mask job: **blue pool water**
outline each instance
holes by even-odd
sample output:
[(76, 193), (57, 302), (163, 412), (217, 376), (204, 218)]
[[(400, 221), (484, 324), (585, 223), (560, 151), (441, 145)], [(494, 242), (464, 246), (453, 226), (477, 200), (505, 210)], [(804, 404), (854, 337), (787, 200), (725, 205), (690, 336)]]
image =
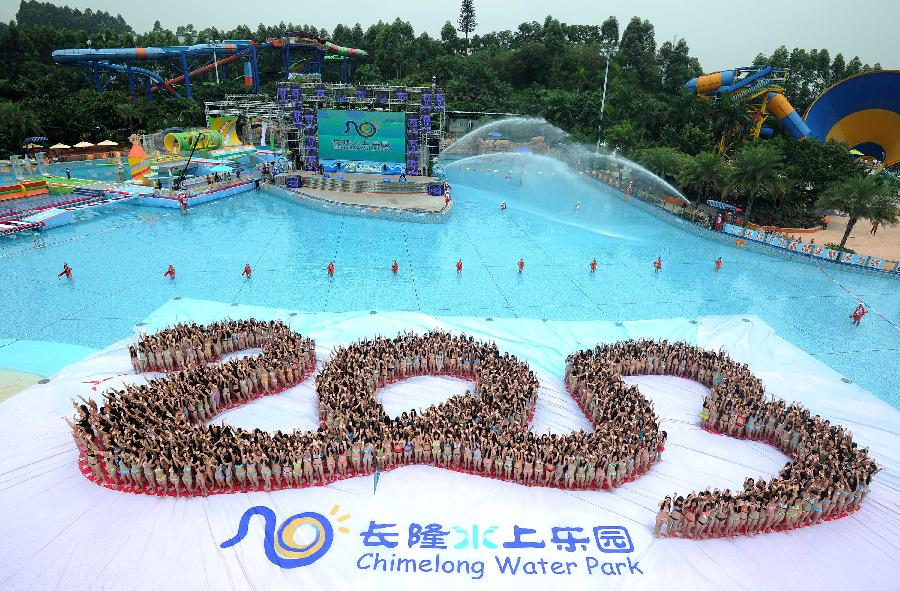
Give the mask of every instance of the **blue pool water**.
[[(597, 182), (581, 179), (542, 159), (534, 159), (520, 183), (477, 165), (454, 164), (448, 174), (453, 184), (454, 208), (445, 224), (431, 224), (339, 216), (308, 209), (262, 190), (197, 207), (188, 213), (124, 205), (82, 214), (76, 224), (30, 237), (0, 239), (3, 296), (0, 300), (0, 338), (56, 341), (97, 348), (130, 335), (134, 324), (174, 296), (201, 298), (309, 311), (414, 310), (434, 314), (557, 319), (629, 320), (726, 314), (755, 314), (785, 338), (897, 407), (900, 384), (896, 369), (900, 342), (900, 281), (828, 267), (833, 283), (818, 267), (751, 252), (694, 236), (609, 193)], [(860, 327), (853, 327), (848, 316), (857, 303), (840, 285), (862, 297), (876, 313), (867, 316)], [(74, 282), (56, 279), (64, 260), (74, 268)], [(175, 283), (162, 278), (170, 261), (178, 269)], [(254, 267), (252, 283), (241, 279), (245, 261)], [(329, 260), (336, 261), (336, 277), (329, 281), (324, 270)], [(716, 274), (712, 263), (718, 255), (724, 258), (724, 269)], [(392, 277), (389, 267), (394, 258), (400, 264), (400, 275)], [(651, 262), (661, 255), (663, 272), (655, 274)], [(596, 255), (599, 269), (592, 275), (587, 265)], [(515, 269), (520, 256), (527, 263), (523, 275)], [(463, 258), (464, 274), (457, 275), (454, 262)], [(509, 210), (501, 214), (499, 202), (506, 199)], [(583, 204), (582, 212), (573, 211), (576, 199)]]
[[(64, 163), (53, 163), (46, 166), (47, 171), (50, 175), (64, 177), (68, 168), (73, 178), (82, 179), (105, 180), (112, 180), (115, 176), (115, 166), (110, 164), (113, 160), (104, 160), (102, 161), (91, 161)], [(16, 178), (13, 172), (0, 173), (0, 185), (7, 184), (12, 184), (17, 182)], [(36, 177), (40, 174), (37, 170), (24, 176), (29, 177)]]

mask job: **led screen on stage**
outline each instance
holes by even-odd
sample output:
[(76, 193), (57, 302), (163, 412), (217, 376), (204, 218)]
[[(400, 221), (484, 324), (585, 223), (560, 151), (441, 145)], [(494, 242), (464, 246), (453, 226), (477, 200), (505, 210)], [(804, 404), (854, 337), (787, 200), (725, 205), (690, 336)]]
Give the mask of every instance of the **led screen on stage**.
[(385, 163), (395, 174), (405, 170), (406, 151), (405, 136), (405, 113), (368, 111), (321, 109), (317, 111), (319, 148), (319, 161), (328, 169), (340, 161), (342, 170), (350, 172), (381, 172)]

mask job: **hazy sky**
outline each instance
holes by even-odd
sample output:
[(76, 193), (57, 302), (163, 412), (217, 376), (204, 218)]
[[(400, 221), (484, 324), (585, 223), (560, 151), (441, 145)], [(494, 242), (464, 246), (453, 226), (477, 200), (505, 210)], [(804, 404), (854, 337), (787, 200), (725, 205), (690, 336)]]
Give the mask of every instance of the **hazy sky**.
[[(523, 21), (542, 21), (551, 10), (555, 18), (570, 24), (600, 24), (608, 15), (616, 15), (622, 30), (633, 15), (649, 19), (655, 27), (657, 44), (682, 36), (706, 71), (749, 65), (758, 52), (769, 53), (778, 46), (828, 49), (832, 56), (841, 51), (848, 60), (855, 54), (870, 65), (879, 62), (886, 68), (900, 68), (900, 50), (898, 28), (900, 21), (900, 0), (870, 0), (866, 2), (843, 0), (630, 0), (623, 2), (603, 2), (599, 0), (474, 0), (479, 32), (514, 29)], [(274, 24), (280, 21), (311, 24), (331, 30), (338, 22), (350, 25), (358, 22), (364, 27), (380, 20), (391, 21), (398, 17), (411, 22), (417, 33), (424, 30), (435, 37), (446, 20), (455, 22), (459, 9), (458, 0), (349, 0), (323, 2), (288, 0), (259, 0), (251, 2), (228, 0), (155, 0), (141, 2), (114, 0), (54, 0), (55, 4), (120, 13), (137, 32), (148, 31), (156, 19), (172, 31), (180, 24), (194, 24), (199, 30), (208, 26), (229, 29), (243, 23), (254, 29), (259, 23)], [(0, 0), (0, 20), (13, 20), (19, 0)]]

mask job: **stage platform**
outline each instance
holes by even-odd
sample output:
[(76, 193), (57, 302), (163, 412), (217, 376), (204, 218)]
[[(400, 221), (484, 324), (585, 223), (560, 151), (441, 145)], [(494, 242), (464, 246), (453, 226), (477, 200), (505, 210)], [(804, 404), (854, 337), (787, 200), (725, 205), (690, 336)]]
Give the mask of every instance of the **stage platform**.
[(368, 208), (383, 209), (394, 209), (408, 211), (419, 211), (433, 213), (437, 213), (445, 210), (444, 198), (431, 196), (423, 193), (413, 194), (367, 193), (353, 193), (309, 188), (288, 189), (299, 195), (334, 203)]
[[(399, 182), (398, 176), (384, 177), (380, 175), (356, 173), (345, 173), (341, 179), (334, 173), (323, 175), (311, 172), (302, 171), (276, 176), (276, 185), (283, 186), (289, 191), (303, 197), (341, 205), (380, 210), (384, 209), (428, 213), (439, 213), (449, 210), (444, 201), (442, 181), (435, 177), (417, 176), (407, 177), (405, 182)], [(429, 193), (429, 188), (438, 186)]]
[[(353, 182), (374, 183), (381, 183), (385, 177), (379, 174), (363, 173), (348, 173), (343, 173), (344, 180)], [(438, 182), (438, 177), (408, 175), (406, 178), (408, 184), (419, 184), (433, 182)], [(298, 171), (290, 174), (306, 178), (323, 178), (322, 174), (311, 171)], [(390, 183), (399, 183), (399, 175), (389, 175)], [(325, 173), (332, 179), (338, 179), (337, 173)]]
[[(698, 541), (653, 538), (657, 502), (667, 494), (713, 487), (739, 489), (745, 477), (772, 477), (788, 459), (771, 446), (707, 433), (697, 423), (705, 387), (681, 378), (657, 376), (626, 378), (650, 398), (669, 437), (662, 460), (643, 476), (610, 492), (529, 487), (427, 466), (409, 466), (382, 473), (375, 489), (374, 476), (362, 476), (312, 488), (218, 495), (206, 498), (165, 498), (111, 491), (89, 482), (77, 469), (76, 449), (62, 416), (72, 415), (70, 396), (101, 399), (102, 388), (146, 381), (132, 373), (126, 339), (61, 370), (46, 384), (38, 384), (0, 404), (0, 474), (0, 513), (5, 535), (0, 538), (0, 585), (4, 590), (61, 589), (368, 589), (578, 589), (891, 589), (900, 570), (900, 458), (900, 413), (778, 336), (758, 317), (723, 316), (615, 322), (432, 316), (414, 312), (307, 313), (181, 298), (163, 305), (134, 330), (149, 333), (181, 321), (209, 322), (225, 318), (279, 319), (316, 341), (319, 369), (336, 347), (367, 337), (441, 328), (487, 340), (527, 361), (541, 382), (532, 431), (563, 433), (590, 427), (563, 385), (565, 355), (601, 342), (632, 338), (681, 339), (712, 350), (722, 347), (761, 378), (770, 394), (803, 404), (820, 416), (847, 427), (882, 467), (861, 510), (845, 518), (784, 533)], [(298, 386), (219, 415), (216, 420), (247, 429), (315, 429), (319, 424), (312, 376)], [(389, 414), (441, 402), (467, 386), (457, 379), (417, 377), (382, 388), (378, 395)], [(306, 566), (285, 569), (267, 558), (281, 527), (307, 511), (331, 525), (323, 534), (306, 525), (290, 534), (297, 543), (314, 544), (322, 534), (330, 547), (320, 559)], [(616, 554), (603, 549), (592, 533), (597, 526), (625, 528), (633, 546)], [(244, 514), (257, 509), (242, 542), (222, 548), (238, 531)], [(432, 524), (448, 535), (434, 539), (413, 535)], [(376, 525), (387, 538), (361, 536)], [(574, 537), (585, 536), (585, 544), (558, 543)]]
[(410, 176), (401, 182), (398, 175), (383, 175), (356, 173), (329, 173), (321, 174), (303, 171), (277, 176), (287, 184), (291, 178), (302, 187), (349, 192), (388, 193), (411, 194), (422, 192), (427, 193), (430, 187), (442, 184), (441, 180), (435, 177), (417, 176)]

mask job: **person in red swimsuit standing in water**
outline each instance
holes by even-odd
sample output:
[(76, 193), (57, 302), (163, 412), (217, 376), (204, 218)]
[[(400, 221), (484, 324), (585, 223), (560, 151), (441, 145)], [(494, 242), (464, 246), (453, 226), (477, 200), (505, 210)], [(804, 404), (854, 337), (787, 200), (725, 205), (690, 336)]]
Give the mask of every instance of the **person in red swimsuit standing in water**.
[(661, 271), (662, 262), (661, 264), (661, 257), (659, 257), (654, 261), (653, 265), (657, 274)]
[(590, 268), (591, 274), (595, 272), (597, 268), (597, 261), (594, 257), (590, 263)]
[(463, 268), (463, 264), (461, 259), (459, 259), (456, 264), (456, 270), (458, 274), (461, 274)]
[(72, 278), (72, 268), (66, 263), (64, 263), (63, 269), (58, 275), (58, 277), (65, 276), (69, 279), (71, 280)]
[(718, 257), (715, 262), (715, 267), (716, 271), (717, 271), (721, 270), (722, 266), (722, 258), (720, 257)]
[(853, 320), (855, 325), (859, 326), (862, 318), (868, 313), (868, 311), (861, 302), (850, 316)]
[(335, 271), (335, 267), (333, 261), (330, 261), (327, 267), (327, 272), (329, 277), (333, 277)]
[(391, 267), (391, 270), (394, 275), (398, 274), (399, 266), (396, 260), (393, 260)]
[(246, 263), (242, 273), (242, 276), (244, 276), (248, 279), (250, 279), (252, 275), (252, 269), (249, 263)]
[(525, 264), (523, 259), (521, 258), (520, 258), (517, 264), (518, 268), (518, 272), (521, 273), (523, 272)]
[(171, 281), (175, 279), (176, 272), (174, 266), (171, 264), (169, 264), (167, 269), (165, 273), (164, 272), (164, 277), (170, 277)]

